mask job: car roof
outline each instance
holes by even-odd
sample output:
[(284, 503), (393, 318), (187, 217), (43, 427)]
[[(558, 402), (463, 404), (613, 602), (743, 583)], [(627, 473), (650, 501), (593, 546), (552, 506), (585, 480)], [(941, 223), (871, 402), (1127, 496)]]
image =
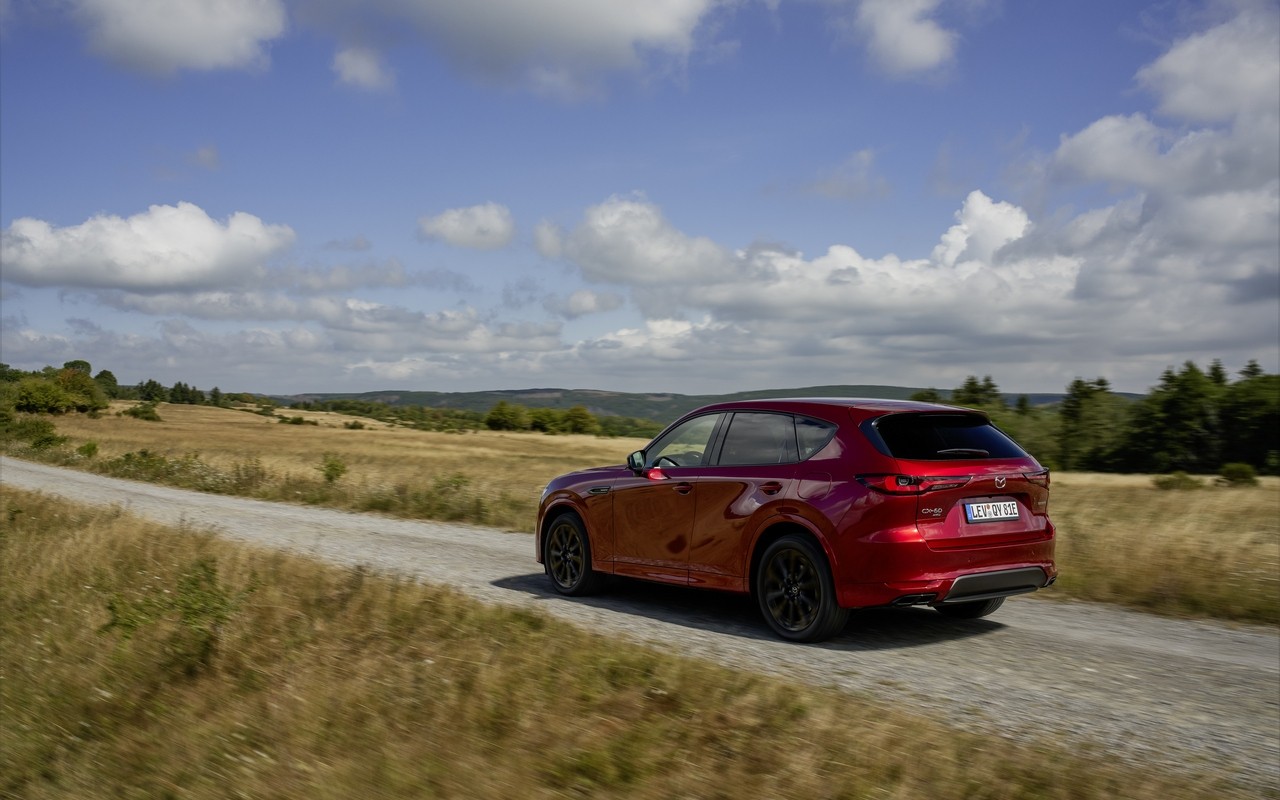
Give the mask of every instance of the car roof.
[(910, 412), (961, 412), (982, 413), (971, 409), (955, 406), (916, 401), (879, 398), (842, 397), (782, 397), (722, 402), (699, 408), (699, 412), (741, 409), (752, 409), (786, 411), (796, 413), (812, 412), (818, 407), (833, 407), (872, 412), (891, 413)]

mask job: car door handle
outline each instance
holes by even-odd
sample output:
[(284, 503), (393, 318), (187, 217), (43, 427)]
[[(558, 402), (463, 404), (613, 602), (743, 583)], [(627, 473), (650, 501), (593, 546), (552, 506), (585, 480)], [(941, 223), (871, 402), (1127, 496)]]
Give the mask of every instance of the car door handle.
[(692, 489), (692, 484), (687, 482), (681, 482), (674, 485), (673, 488), (678, 494), (686, 495), (690, 493)]
[(761, 484), (760, 490), (767, 495), (774, 495), (780, 492), (783, 487), (781, 483), (774, 481)]

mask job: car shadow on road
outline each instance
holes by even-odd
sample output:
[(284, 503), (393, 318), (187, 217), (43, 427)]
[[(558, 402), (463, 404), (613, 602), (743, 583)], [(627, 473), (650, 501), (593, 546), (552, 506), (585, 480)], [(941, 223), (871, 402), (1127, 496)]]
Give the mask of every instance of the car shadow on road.
[[(706, 631), (750, 639), (781, 641), (763, 620), (754, 599), (748, 595), (658, 584), (615, 577), (598, 595), (568, 599), (554, 591), (543, 572), (501, 578), (492, 583), (495, 587), (519, 592), (544, 600), (572, 603)], [(992, 619), (962, 620), (948, 619), (928, 608), (855, 610), (843, 631), (828, 641), (803, 646), (852, 652), (901, 649), (931, 645), (990, 634), (1006, 627)]]

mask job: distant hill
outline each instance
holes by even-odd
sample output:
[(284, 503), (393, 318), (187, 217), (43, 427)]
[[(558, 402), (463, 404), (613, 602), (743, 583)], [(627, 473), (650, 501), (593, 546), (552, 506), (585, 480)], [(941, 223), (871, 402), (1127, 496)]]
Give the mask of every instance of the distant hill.
[[(671, 393), (631, 393), (576, 389), (543, 388), (473, 392), (443, 392), (392, 390), (357, 393), (313, 393), (272, 398), (285, 404), (302, 401), (355, 400), (400, 405), (458, 409), (485, 413), (500, 401), (532, 408), (566, 409), (581, 405), (597, 416), (623, 416), (665, 423), (692, 409), (711, 403), (747, 399), (760, 399), (784, 397), (860, 397), (890, 399), (906, 399), (920, 388), (877, 385), (828, 385), (809, 387), (754, 391), (719, 395), (686, 395)], [(1060, 402), (1063, 394), (1028, 394), (1031, 405), (1044, 405)], [(1011, 405), (1017, 401), (1018, 394), (1004, 394), (1004, 399)], [(940, 393), (945, 400), (951, 394), (943, 389)]]

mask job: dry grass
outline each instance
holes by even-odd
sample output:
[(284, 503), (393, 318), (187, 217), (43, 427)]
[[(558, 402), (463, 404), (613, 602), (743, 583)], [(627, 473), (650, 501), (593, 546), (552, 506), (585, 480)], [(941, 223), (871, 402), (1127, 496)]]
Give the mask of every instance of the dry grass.
[[(318, 425), (291, 425), (246, 412), (206, 407), (161, 405), (162, 422), (148, 422), (112, 414), (96, 419), (74, 415), (58, 419), (58, 431), (71, 439), (62, 462), (102, 472), (126, 454), (145, 450), (174, 461), (173, 469), (135, 475), (210, 490), (420, 518), (458, 519), (525, 531), (531, 530), (539, 492), (550, 477), (573, 469), (623, 461), (627, 453), (646, 444), (642, 440), (486, 432), (460, 434), (423, 432), (359, 420), (371, 427), (354, 431), (343, 426), (356, 418), (321, 412), (280, 412), (316, 421)], [(1257, 488), (1206, 488), (1195, 491), (1158, 491), (1149, 476), (1063, 473), (1054, 475), (1051, 512), (1059, 530), (1058, 561), (1062, 576), (1054, 590), (1037, 595), (1119, 603), (1164, 614), (1215, 617), (1273, 624), (1280, 621), (1280, 478), (1264, 478)], [(318, 471), (327, 453), (341, 460), (347, 472), (331, 484)], [(97, 442), (99, 451), (93, 459), (65, 455), (86, 442)], [(199, 459), (189, 470), (177, 461), (196, 453)]]
[(1050, 512), (1059, 530), (1057, 558), (1062, 575), (1054, 590), (1043, 594), (1123, 604), (1167, 614), (1216, 617), (1274, 624), (1280, 620), (1280, 486), (1274, 478), (1264, 479), (1258, 488), (1207, 488), (1191, 491), (1162, 491), (1153, 487), (1150, 476), (1069, 475), (1054, 479)]
[[(319, 424), (292, 425), (244, 411), (207, 407), (161, 404), (161, 423), (108, 414), (94, 420), (81, 414), (57, 419), (58, 433), (71, 437), (71, 448), (92, 441), (99, 445), (95, 458), (77, 465), (94, 469), (130, 453), (143, 451), (177, 460), (193, 454), (214, 473), (225, 476), (256, 475), (239, 493), (266, 499), (313, 503), (361, 511), (378, 511), (400, 516), (462, 519), (514, 530), (531, 530), (538, 498), (549, 477), (582, 467), (623, 462), (628, 453), (645, 445), (645, 440), (491, 432), (453, 433), (419, 431), (326, 412), (280, 411), (283, 417), (301, 417)], [(345, 475), (327, 484), (319, 468), (328, 453), (346, 465)], [(343, 424), (358, 421), (368, 427), (357, 430), (345, 428)], [(130, 404), (116, 404), (113, 412)]]
[(597, 637), (536, 613), (482, 606), (450, 591), (233, 544), (199, 532), (171, 530), (111, 509), (77, 507), (36, 494), (0, 489), (0, 679), (0, 796), (20, 798), (340, 798), (363, 797), (524, 798), (950, 798), (1073, 800), (1122, 797), (1141, 800), (1248, 796), (1218, 777), (1174, 774), (1053, 742), (1019, 743), (964, 732), (873, 700), (800, 687)]

